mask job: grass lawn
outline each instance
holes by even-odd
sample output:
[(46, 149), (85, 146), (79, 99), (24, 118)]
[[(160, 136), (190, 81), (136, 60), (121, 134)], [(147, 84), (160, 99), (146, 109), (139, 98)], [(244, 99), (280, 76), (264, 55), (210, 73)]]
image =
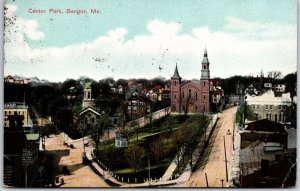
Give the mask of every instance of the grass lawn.
[[(120, 180), (123, 176), (123, 181), (127, 182), (129, 177), (129, 182), (144, 182), (144, 180), (148, 178), (148, 156), (149, 156), (151, 179), (158, 179), (162, 177), (168, 167), (173, 160), (177, 152), (176, 149), (177, 148), (176, 143), (174, 136), (177, 131), (177, 137), (188, 126), (195, 126), (195, 121), (188, 116), (178, 116), (174, 117), (176, 122), (172, 131), (172, 135), (169, 130), (163, 127), (163, 123), (166, 119), (166, 118), (153, 122), (153, 126), (151, 129), (149, 124), (143, 128), (139, 129), (138, 138), (138, 142), (135, 135), (133, 130), (131, 137), (129, 137), (129, 145), (135, 144), (142, 148), (143, 152), (143, 156), (140, 160), (140, 167), (136, 173), (130, 164), (130, 160), (126, 154), (127, 148), (114, 148), (114, 139), (108, 140), (100, 144), (98, 158), (112, 171), (118, 176)], [(162, 152), (163, 154), (160, 160), (157, 161), (154, 154), (151, 153), (150, 145), (161, 140), (162, 146)], [(181, 139), (185, 140), (185, 136)]]

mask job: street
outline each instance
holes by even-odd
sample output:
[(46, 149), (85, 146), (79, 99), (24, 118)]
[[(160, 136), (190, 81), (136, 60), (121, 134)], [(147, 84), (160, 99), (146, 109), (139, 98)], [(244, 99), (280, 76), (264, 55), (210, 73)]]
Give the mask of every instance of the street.
[[(201, 163), (197, 170), (191, 174), (190, 180), (182, 185), (176, 185), (182, 187), (207, 187), (208, 182), (208, 187), (222, 187), (222, 180), (224, 187), (229, 187), (229, 185), (226, 181), (226, 167), (225, 162), (224, 139), (225, 139), (227, 161), (228, 181), (230, 180), (230, 176), (232, 160), (233, 148), (233, 128), (235, 117), (236, 109), (236, 107), (224, 111), (221, 115), (217, 125), (214, 133), (212, 136), (207, 149), (204, 155)], [(206, 184), (206, 180), (205, 173), (207, 176), (207, 182)], [(229, 128), (230, 134), (227, 133)]]
[[(51, 160), (52, 165), (50, 170), (54, 170), (49, 174), (53, 174), (53, 176), (59, 177), (59, 180), (64, 179), (64, 184), (60, 187), (109, 187), (109, 185), (105, 183), (103, 179), (101, 179), (98, 175), (94, 173), (88, 165), (83, 165), (82, 162), (83, 144), (81, 139), (75, 142), (72, 142), (75, 148), (73, 149), (64, 145), (63, 144), (63, 140), (61, 134), (51, 134), (50, 138), (46, 138), (46, 153), (47, 155), (46, 162), (50, 163), (47, 160)], [(70, 171), (70, 175), (62, 175), (62, 166), (67, 166)]]

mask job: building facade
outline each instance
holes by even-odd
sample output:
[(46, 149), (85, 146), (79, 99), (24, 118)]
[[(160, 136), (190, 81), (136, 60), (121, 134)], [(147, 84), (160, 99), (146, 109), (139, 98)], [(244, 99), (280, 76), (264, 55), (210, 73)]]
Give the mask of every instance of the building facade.
[(209, 68), (210, 64), (207, 55), (207, 50), (205, 49), (204, 53), (204, 57), (201, 65), (202, 67), (201, 72), (201, 76), (200, 81), (190, 80), (184, 83), (181, 82), (181, 78), (179, 74), (177, 64), (176, 66), (174, 74), (171, 78), (171, 104), (172, 112), (181, 114), (182, 113), (190, 113), (207, 112), (211, 112), (211, 101), (210, 76), (210, 70)]
[(254, 118), (255, 120), (266, 119), (273, 121), (282, 123), (286, 123), (287, 114), (287, 110), (290, 105), (291, 107), (292, 101), (290, 95), (290, 93), (280, 94), (282, 95), (276, 95), (273, 90), (270, 90), (259, 96), (255, 96), (247, 94), (246, 95), (247, 99), (246, 100), (247, 104), (252, 110), (254, 114)]
[(9, 127), (9, 116), (13, 116), (16, 112), (19, 116), (23, 116), (22, 125), (23, 126), (27, 127), (26, 126), (30, 125), (29, 122), (28, 107), (29, 106), (22, 102), (9, 102), (4, 104), (4, 127)]

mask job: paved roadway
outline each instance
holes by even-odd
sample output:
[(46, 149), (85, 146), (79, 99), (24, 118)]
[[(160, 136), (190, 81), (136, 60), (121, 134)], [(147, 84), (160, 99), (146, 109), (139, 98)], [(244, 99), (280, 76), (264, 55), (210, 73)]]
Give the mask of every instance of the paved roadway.
[[(231, 178), (231, 170), (233, 151), (233, 138), (232, 134), (236, 111), (236, 107), (224, 111), (220, 117), (214, 133), (205, 154), (199, 167), (196, 171), (191, 174), (189, 181), (183, 184), (174, 186), (183, 187), (207, 187), (206, 182), (205, 173), (207, 174), (208, 186), (211, 187), (222, 187), (222, 179), (224, 180), (223, 185), (225, 187), (229, 187), (229, 182), (226, 182), (226, 175), (224, 141), (225, 136), (225, 141), (227, 158), (228, 180), (232, 179)], [(230, 129), (231, 135), (227, 134), (228, 129)]]

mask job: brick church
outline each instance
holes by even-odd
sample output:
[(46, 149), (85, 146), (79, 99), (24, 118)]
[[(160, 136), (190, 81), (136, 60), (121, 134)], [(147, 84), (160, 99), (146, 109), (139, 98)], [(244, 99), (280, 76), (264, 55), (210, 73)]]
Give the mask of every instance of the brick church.
[(188, 113), (211, 112), (211, 106), (212, 100), (209, 96), (213, 93), (212, 90), (213, 83), (210, 79), (209, 61), (207, 55), (207, 50), (205, 49), (204, 53), (204, 57), (202, 63), (201, 76), (200, 81), (189, 80), (184, 83), (181, 82), (181, 78), (178, 71), (177, 64), (176, 66), (174, 74), (171, 78), (171, 105), (173, 113)]

